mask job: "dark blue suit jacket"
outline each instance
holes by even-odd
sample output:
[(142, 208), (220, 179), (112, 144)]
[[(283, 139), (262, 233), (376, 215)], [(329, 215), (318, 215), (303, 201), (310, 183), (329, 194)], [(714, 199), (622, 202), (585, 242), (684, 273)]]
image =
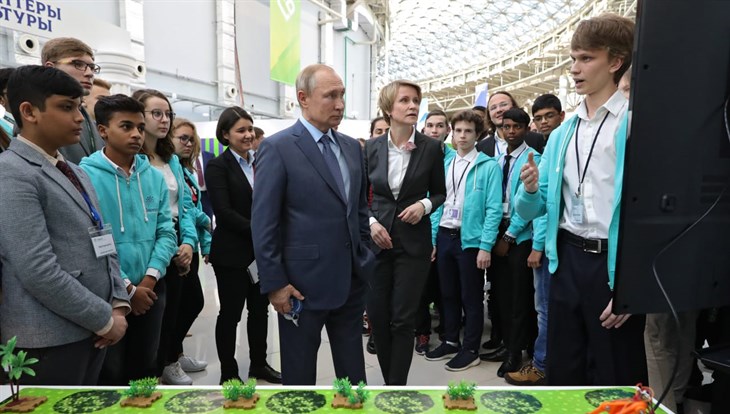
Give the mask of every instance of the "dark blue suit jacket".
[(262, 295), (291, 284), (305, 296), (305, 309), (322, 310), (340, 308), (349, 296), (353, 275), (367, 282), (374, 268), (374, 256), (369, 247), (370, 234), (368, 219), (366, 176), (362, 152), (358, 140), (333, 131), (334, 136), (349, 167), (350, 188), (348, 201), (343, 199), (319, 149), (313, 138), (301, 122), (297, 121), (294, 125), (263, 140), (256, 154), (252, 226), (254, 248), (260, 279)]
[[(201, 201), (204, 213), (212, 219), (213, 215), (213, 210), (211, 201), (207, 191), (203, 191), (202, 194)], [(209, 161), (214, 159), (215, 155), (211, 152), (206, 151), (202, 151), (203, 167), (203, 174), (205, 178), (205, 171), (207, 171), (207, 166)], [(207, 189), (207, 182), (206, 187)]]

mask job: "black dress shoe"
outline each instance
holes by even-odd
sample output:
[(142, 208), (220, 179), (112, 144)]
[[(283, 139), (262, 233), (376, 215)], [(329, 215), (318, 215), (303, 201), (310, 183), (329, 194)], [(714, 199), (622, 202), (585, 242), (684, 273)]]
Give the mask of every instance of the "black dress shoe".
[(371, 334), (367, 341), (366, 348), (367, 352), (373, 355), (377, 354), (376, 353), (376, 349), (374, 340), (374, 336)]
[(498, 338), (494, 338), (496, 339), (491, 339), (486, 342), (482, 344), (482, 348), (487, 349), (497, 349), (503, 346), (502, 339)]
[(509, 372), (517, 372), (521, 368), (522, 358), (521, 352), (517, 353), (509, 353), (507, 359), (502, 363), (497, 372), (498, 377), (504, 377), (505, 374)]
[(263, 380), (273, 384), (282, 384), (281, 373), (277, 371), (267, 364), (263, 367), (259, 368), (253, 368), (249, 370), (248, 376), (249, 378), (254, 377), (254, 378)]
[(497, 362), (502, 362), (507, 360), (508, 354), (506, 347), (502, 346), (494, 351), (490, 352), (483, 353), (479, 355), (479, 358), (484, 361)]

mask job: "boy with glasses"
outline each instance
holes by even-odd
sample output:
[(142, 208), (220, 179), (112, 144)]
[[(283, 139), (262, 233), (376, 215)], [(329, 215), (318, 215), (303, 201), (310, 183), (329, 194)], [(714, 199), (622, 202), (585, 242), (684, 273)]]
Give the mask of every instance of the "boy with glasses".
[[(94, 63), (94, 55), (92, 50), (86, 43), (74, 38), (63, 37), (49, 40), (44, 46), (41, 53), (41, 59), (43, 66), (54, 67), (65, 72), (80, 83), (83, 88), (84, 96), (88, 96), (93, 86), (94, 75), (100, 73), (100, 67)], [(83, 116), (81, 142), (59, 149), (67, 161), (79, 164), (82, 158), (90, 155), (104, 146), (103, 141), (96, 130), (92, 119), (86, 109), (82, 107), (81, 112)]]
[(565, 113), (562, 109), (561, 103), (558, 97), (552, 94), (545, 94), (538, 97), (534, 102), (532, 108), (533, 120), (540, 133), (544, 136), (545, 142), (548, 140), (550, 133), (558, 127), (563, 121), (565, 117)]

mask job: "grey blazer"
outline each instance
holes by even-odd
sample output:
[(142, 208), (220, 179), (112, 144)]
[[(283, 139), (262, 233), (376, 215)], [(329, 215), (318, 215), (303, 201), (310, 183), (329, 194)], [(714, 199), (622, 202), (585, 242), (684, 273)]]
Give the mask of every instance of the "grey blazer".
[[(93, 224), (89, 207), (79, 192), (65, 175), (35, 150), (19, 140), (13, 140), (7, 151), (0, 154), (0, 251), (2, 265), (2, 303), (0, 307), (0, 324), (2, 341), (17, 335), (17, 346), (28, 348), (42, 348), (72, 343), (88, 338), (106, 325), (111, 317), (113, 299), (127, 301), (128, 297), (120, 273), (117, 255), (96, 258), (88, 230)], [(101, 212), (96, 194), (87, 175), (75, 165), (69, 163), (84, 187), (97, 210)]]
[(59, 149), (65, 160), (73, 163), (77, 165), (80, 164), (81, 159), (92, 154), (105, 146), (105, 143), (99, 134), (95, 122), (91, 119), (86, 110), (82, 106), (81, 112), (84, 117), (84, 121), (82, 124), (81, 138), (79, 143), (64, 147)]

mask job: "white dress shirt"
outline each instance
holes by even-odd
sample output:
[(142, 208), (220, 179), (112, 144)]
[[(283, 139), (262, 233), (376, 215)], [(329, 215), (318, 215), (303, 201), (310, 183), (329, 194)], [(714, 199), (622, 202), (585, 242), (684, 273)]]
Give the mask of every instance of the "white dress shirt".
[[(443, 213), (439, 225), (446, 228), (455, 229), (460, 229), (463, 217), (463, 209), (465, 197), (466, 179), (470, 171), (474, 166), (474, 162), (478, 154), (477, 148), (474, 148), (468, 153), (463, 158), (457, 154), (452, 161), (447, 171), (446, 178), (446, 198), (444, 205)], [(454, 217), (449, 213), (453, 210), (459, 210), (459, 217)]]
[(173, 220), (179, 218), (178, 191), (183, 191), (178, 188), (178, 184), (177, 179), (170, 166), (168, 163), (165, 163), (161, 166), (153, 166), (163, 173), (164, 178), (169, 192), (169, 203)]
[(524, 155), (528, 147), (528, 146), (523, 140), (523, 143), (513, 151), (508, 154), (506, 148), (504, 153), (497, 159), (501, 169), (504, 168), (506, 154), (512, 156), (511, 157), (509, 167), (509, 174), (507, 178), (505, 196), (502, 204), (507, 206), (503, 210), (503, 218), (510, 218), (511, 216), (510, 212), (511, 194), (512, 178), (514, 171), (514, 167), (519, 159)]
[(494, 136), (495, 140), (495, 144), (494, 157), (498, 158), (507, 152), (507, 149), (508, 145), (506, 141), (507, 140), (505, 140), (499, 136), (499, 130), (498, 128), (495, 132)]
[(574, 133), (566, 152), (562, 188), (562, 195), (565, 202), (565, 208), (560, 221), (559, 227), (583, 238), (600, 239), (607, 239), (612, 215), (614, 196), (614, 183), (616, 164), (616, 156), (615, 135), (620, 122), (628, 107), (628, 102), (621, 91), (616, 91), (606, 103), (597, 109), (592, 119), (588, 119), (585, 102), (579, 106), (576, 112), (579, 118), (578, 137), (578, 147), (581, 175), (583, 174), (593, 141), (602, 122), (605, 121), (598, 135), (582, 187), (583, 211), (583, 223), (574, 222), (571, 213), (574, 207), (573, 199), (578, 189), (580, 181), (578, 174), (578, 160), (576, 156), (576, 134)]

